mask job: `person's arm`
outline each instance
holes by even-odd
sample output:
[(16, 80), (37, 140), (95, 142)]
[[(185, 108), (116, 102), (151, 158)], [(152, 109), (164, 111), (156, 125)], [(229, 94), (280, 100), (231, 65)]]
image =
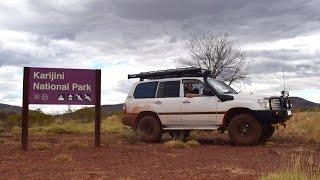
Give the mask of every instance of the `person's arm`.
[(186, 96), (186, 97), (191, 98), (200, 96), (200, 94), (187, 93)]

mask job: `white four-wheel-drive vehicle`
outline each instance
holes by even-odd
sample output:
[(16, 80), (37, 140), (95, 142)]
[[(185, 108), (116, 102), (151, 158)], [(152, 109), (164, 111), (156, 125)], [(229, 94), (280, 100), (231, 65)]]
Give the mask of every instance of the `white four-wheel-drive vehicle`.
[(171, 136), (181, 136), (185, 138), (189, 135), (191, 130), (218, 130), (223, 133), (226, 129), (232, 142), (237, 145), (255, 145), (261, 140), (265, 140), (273, 135), (275, 129), (273, 125), (280, 123), (283, 124), (292, 116), (292, 105), (289, 100), (287, 91), (283, 91), (281, 96), (267, 97), (258, 96), (253, 94), (246, 94), (238, 93), (229, 86), (220, 81), (210, 78), (210, 72), (199, 68), (184, 68), (159, 71), (146, 72), (138, 74), (128, 75), (128, 78), (140, 78), (140, 81), (135, 83), (130, 90), (123, 108), (124, 113), (123, 120), (123, 124), (130, 126), (136, 130), (141, 131), (143, 139), (148, 142), (159, 142), (163, 133), (169, 132)]

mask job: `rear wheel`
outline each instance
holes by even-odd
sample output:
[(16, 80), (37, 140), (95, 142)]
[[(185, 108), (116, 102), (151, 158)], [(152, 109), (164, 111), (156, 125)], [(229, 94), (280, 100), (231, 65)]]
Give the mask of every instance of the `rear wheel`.
[(159, 142), (161, 138), (162, 134), (161, 126), (157, 119), (155, 117), (151, 116), (143, 116), (138, 125), (138, 130), (141, 134), (141, 137), (142, 141), (153, 143), (155, 142)]
[(258, 142), (261, 136), (262, 131), (262, 127), (261, 125), (252, 115), (248, 114), (239, 114), (232, 118), (229, 124), (228, 129), (228, 134), (232, 142), (233, 143), (237, 145), (256, 145)]
[(172, 130), (174, 131), (169, 131), (170, 136), (175, 139), (182, 139), (184, 140), (188, 138), (190, 134), (190, 130)]
[(273, 136), (273, 135), (275, 131), (275, 127), (274, 127), (270, 125), (266, 126), (263, 126), (262, 131), (261, 137), (260, 140), (266, 140)]

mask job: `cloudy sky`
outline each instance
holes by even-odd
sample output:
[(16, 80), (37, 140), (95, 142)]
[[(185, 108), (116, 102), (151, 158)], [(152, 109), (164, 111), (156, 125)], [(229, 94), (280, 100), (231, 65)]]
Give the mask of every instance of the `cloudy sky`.
[(183, 44), (197, 32), (228, 32), (233, 40), (237, 40), (242, 48), (247, 51), (247, 56), (249, 63), (249, 76), (245, 81), (236, 85), (236, 89), (246, 92), (278, 95), (283, 88), (282, 77), (282, 67), (286, 71), (285, 76), (287, 88), (291, 91), (291, 95), (298, 96), (320, 103), (320, 1), (304, 0), (289, 0), (249, 1), (235, 0), (229, 1), (207, 0), (152, 0), (119, 0), (115, 1), (99, 0), (12, 0), (0, 2), (0, 103), (6, 103), (16, 105), (21, 105), (22, 83), (22, 66), (82, 68), (102, 68), (102, 104), (111, 104), (123, 102), (131, 82), (126, 79), (128, 73), (136, 73), (142, 71), (171, 68), (175, 67), (174, 59), (181, 56), (185, 55)]

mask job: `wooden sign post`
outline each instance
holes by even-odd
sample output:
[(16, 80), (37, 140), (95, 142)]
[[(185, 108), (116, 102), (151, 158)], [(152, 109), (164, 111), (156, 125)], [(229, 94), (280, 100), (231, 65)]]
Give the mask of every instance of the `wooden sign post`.
[(28, 132), (29, 110), (29, 104), (55, 104), (78, 105), (95, 105), (95, 147), (100, 147), (101, 111), (101, 69), (94, 70), (86, 69), (71, 69), (49, 68), (38, 68), (24, 67), (23, 90), (22, 122), (22, 150), (28, 150)]

